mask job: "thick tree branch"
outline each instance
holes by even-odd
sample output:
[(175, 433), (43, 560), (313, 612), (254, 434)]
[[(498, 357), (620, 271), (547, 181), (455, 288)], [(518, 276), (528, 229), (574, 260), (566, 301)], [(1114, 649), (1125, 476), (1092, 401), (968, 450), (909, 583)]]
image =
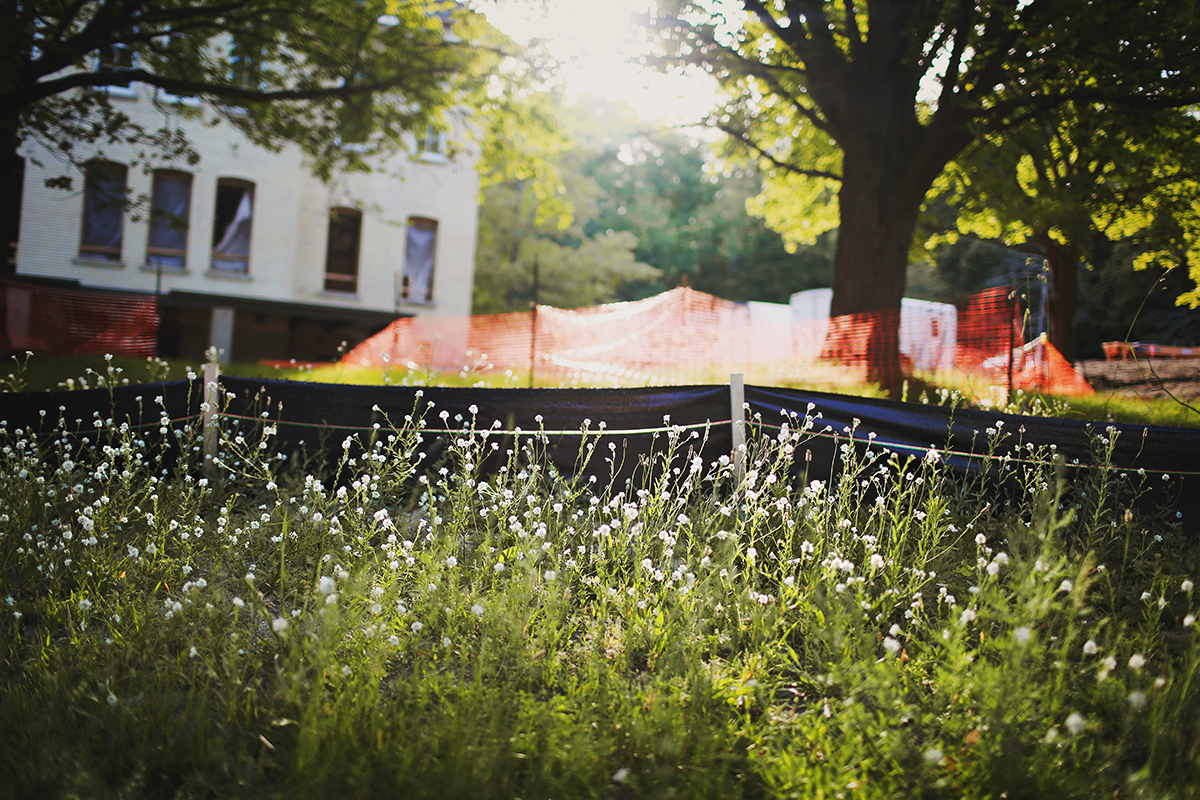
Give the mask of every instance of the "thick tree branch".
[[(409, 74), (396, 75), (393, 79), (360, 83), (345, 83), (335, 86), (317, 86), (293, 89), (259, 90), (232, 85), (207, 82), (166, 78), (140, 68), (111, 73), (82, 72), (69, 74), (61, 78), (36, 84), (37, 100), (60, 94), (74, 88), (90, 87), (127, 86), (137, 81), (155, 86), (173, 94), (182, 95), (200, 94), (222, 99), (250, 102), (305, 101), (353, 97), (392, 90), (412, 81)], [(452, 67), (430, 69), (425, 74), (433, 78), (456, 74)]]
[(846, 36), (850, 43), (851, 49), (856, 49), (862, 46), (863, 42), (858, 27), (858, 22), (854, 4), (854, 0), (843, 0), (846, 20), (845, 26), (847, 30)]

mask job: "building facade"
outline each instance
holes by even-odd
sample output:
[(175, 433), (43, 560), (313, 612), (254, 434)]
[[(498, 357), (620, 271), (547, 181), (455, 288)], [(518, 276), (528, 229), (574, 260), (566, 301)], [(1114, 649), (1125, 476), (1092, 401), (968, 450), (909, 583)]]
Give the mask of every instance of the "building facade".
[[(160, 309), (159, 352), (164, 356), (199, 358), (208, 347), (217, 347), (223, 360), (333, 360), (344, 342), (350, 347), (402, 316), (470, 314), (480, 182), (463, 128), (413, 138), (411, 153), (392, 158), (372, 172), (342, 174), (327, 183), (313, 177), (296, 146), (273, 152), (253, 145), (232, 126), (194, 99), (180, 100), (147, 85), (109, 89), (113, 104), (144, 128), (182, 130), (201, 159), (196, 166), (143, 160), (132, 146), (114, 145), (74, 153), (71, 165), (31, 140), (24, 146), (25, 174), (15, 272), (16, 279), (157, 295)], [(71, 175), (71, 191), (46, 187), (46, 180)]]

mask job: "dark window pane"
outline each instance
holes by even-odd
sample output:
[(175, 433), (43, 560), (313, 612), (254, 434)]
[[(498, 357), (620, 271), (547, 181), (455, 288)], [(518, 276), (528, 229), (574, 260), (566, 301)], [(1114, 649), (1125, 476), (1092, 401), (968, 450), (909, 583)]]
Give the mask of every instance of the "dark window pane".
[(85, 177), (83, 228), (80, 251), (82, 255), (116, 261), (120, 261), (123, 236), (123, 222), (125, 198), (126, 168), (122, 165), (104, 163), (87, 166)]
[(361, 212), (345, 209), (336, 209), (331, 212), (329, 224), (327, 251), (325, 290), (356, 292), (361, 226)]
[(183, 267), (187, 244), (190, 210), (191, 178), (186, 175), (170, 173), (155, 173), (153, 185), (147, 263)]

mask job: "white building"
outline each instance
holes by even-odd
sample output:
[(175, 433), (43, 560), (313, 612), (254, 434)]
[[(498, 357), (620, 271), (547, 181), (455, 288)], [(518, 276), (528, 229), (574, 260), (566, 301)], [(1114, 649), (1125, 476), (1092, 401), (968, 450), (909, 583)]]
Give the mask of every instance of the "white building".
[[(147, 85), (109, 89), (114, 106), (147, 129), (182, 129), (201, 158), (196, 166), (154, 163), (145, 168), (133, 147), (104, 145), (101, 161), (82, 149), (73, 154), (85, 174), (32, 141), (24, 145), (25, 175), (15, 277), (90, 288), (159, 294), (161, 314), (160, 355), (198, 358), (209, 345), (223, 349), (225, 360), (334, 359), (343, 340), (353, 345), (403, 315), (469, 315), (476, 240), (478, 179), (463, 129), (412, 140), (412, 155), (393, 158), (372, 173), (344, 174), (328, 185), (312, 176), (295, 146), (273, 153), (253, 145), (224, 120), (209, 126), (216, 114), (201, 106), (199, 117), (183, 115), (178, 101)], [(74, 191), (46, 188), (45, 180), (62, 175), (73, 176)], [(452, 161), (445, 155), (451, 142), (458, 153)], [(132, 211), (123, 208), (122, 196), (134, 200)]]

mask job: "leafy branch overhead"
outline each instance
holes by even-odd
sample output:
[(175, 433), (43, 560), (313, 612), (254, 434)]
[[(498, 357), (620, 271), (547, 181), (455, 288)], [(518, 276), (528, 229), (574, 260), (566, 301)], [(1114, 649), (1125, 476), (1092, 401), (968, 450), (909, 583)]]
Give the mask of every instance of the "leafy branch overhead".
[[(464, 117), (462, 127), (481, 138), (484, 176), (517, 168), (529, 173), (559, 217), (569, 218), (570, 208), (554, 202), (562, 187), (540, 151), (553, 148), (552, 134), (540, 135), (535, 87), (551, 66), (538, 54), (526, 54), (477, 12), (450, 0), (76, 0), (8, 5), (0, 40), (0, 131), (6, 152), (15, 152), (24, 140), (35, 139), (70, 162), (78, 147), (90, 157), (99, 149), (120, 143), (138, 146), (143, 158), (194, 164), (197, 157), (184, 137), (168, 128), (153, 130), (130, 118), (111, 98), (113, 88), (141, 84), (157, 88), (159, 105), (215, 123), (219, 118), (240, 130), (252, 143), (271, 149), (297, 144), (316, 175), (326, 179), (339, 170), (369, 170), (388, 156), (406, 151), (410, 137), (446, 127), (452, 114)], [(12, 194), (17, 172), (10, 156), (0, 178), (11, 183), (2, 194)], [(200, 108), (177, 103), (188, 96), (206, 101)]]

